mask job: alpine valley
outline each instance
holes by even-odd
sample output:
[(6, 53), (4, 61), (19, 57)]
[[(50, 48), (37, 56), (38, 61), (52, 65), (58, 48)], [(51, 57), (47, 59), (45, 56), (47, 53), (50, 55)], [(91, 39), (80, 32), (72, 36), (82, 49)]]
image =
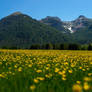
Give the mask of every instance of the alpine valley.
[(70, 43), (87, 44), (92, 43), (92, 19), (86, 17), (82, 15), (81, 15), (76, 19), (72, 21), (63, 21), (59, 18), (57, 17), (47, 16), (46, 18), (39, 20), (34, 19), (31, 17), (27, 15), (20, 12), (16, 12), (12, 14), (5, 17), (0, 20), (0, 47), (6, 46), (8, 47), (15, 46), (19, 48), (31, 48), (29, 47), (33, 44), (45, 44), (50, 43), (54, 44), (61, 43)]

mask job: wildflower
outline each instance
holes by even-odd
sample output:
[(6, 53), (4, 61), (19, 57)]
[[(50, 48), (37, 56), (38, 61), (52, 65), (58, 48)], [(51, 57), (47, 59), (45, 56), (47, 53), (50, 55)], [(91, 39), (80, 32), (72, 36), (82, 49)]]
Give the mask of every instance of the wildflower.
[(52, 77), (52, 74), (46, 74), (45, 77), (48, 78)]
[(84, 81), (90, 81), (92, 80), (88, 77), (86, 77), (85, 76)]
[(72, 70), (68, 70), (69, 73), (72, 73)]
[(50, 67), (46, 67), (46, 70), (50, 69), (48, 68)]
[(92, 66), (92, 61), (90, 63)]
[(90, 87), (87, 82), (85, 82), (83, 87), (85, 91), (86, 90), (89, 90)]
[(78, 84), (82, 83), (80, 81), (76, 81), (77, 85)]
[(3, 78), (4, 78), (4, 75), (2, 74), (0, 74), (0, 77)]
[(66, 80), (66, 78), (64, 77), (62, 77), (62, 80)]
[(35, 72), (40, 73), (42, 72), (42, 70), (38, 70)]
[(81, 69), (84, 71), (85, 71), (85, 69)]
[(36, 78), (42, 81), (46, 79), (43, 77), (38, 77)]
[(59, 69), (57, 68), (55, 68), (55, 72), (59, 72)]
[(3, 62), (0, 62), (0, 66), (2, 63)]
[(82, 67), (79, 67), (79, 69), (82, 69)]
[(75, 84), (75, 86), (74, 84), (72, 88), (73, 92), (82, 92), (82, 88), (81, 85)]
[(16, 68), (19, 66), (15, 65), (13, 66)]
[(72, 64), (71, 63), (71, 67), (74, 67), (76, 65)]
[(37, 83), (40, 81), (38, 79), (34, 79), (34, 82)]
[(88, 76), (91, 76), (92, 74), (92, 73), (88, 73)]
[(20, 73), (22, 71), (22, 67), (19, 67), (18, 70)]
[(29, 64), (28, 67), (32, 67), (32, 64)]
[(33, 90), (37, 87), (35, 85), (31, 85), (30, 88), (32, 90)]
[(63, 69), (62, 74), (65, 74), (67, 72), (64, 70)]
[(62, 75), (62, 72), (58, 72), (59, 75)]

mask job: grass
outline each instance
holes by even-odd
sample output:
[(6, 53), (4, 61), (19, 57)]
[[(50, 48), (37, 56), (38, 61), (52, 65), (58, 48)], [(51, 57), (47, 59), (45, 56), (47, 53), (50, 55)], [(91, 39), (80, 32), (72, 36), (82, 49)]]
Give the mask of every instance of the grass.
[(0, 50), (0, 92), (92, 92), (92, 51), (69, 51), (51, 50)]

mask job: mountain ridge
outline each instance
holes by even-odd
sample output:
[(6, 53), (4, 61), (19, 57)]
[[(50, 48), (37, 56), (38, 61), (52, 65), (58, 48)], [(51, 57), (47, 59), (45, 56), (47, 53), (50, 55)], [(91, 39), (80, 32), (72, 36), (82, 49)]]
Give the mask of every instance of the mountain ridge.
[(86, 18), (86, 17), (82, 15), (75, 19), (76, 20), (70, 21), (66, 21), (66, 22), (61, 20), (61, 19), (57, 17), (53, 17), (49, 16), (39, 21), (39, 20), (34, 19), (28, 15), (24, 14), (20, 12), (15, 12), (5, 17), (0, 20), (0, 47), (6, 46), (8, 47), (12, 46), (16, 46), (18, 48), (31, 48), (29, 47), (33, 44), (43, 44), (50, 43), (54, 44), (61, 43), (72, 43), (87, 44), (92, 43), (92, 19)]
[[(61, 29), (62, 28), (64, 29), (64, 28), (68, 30), (64, 32), (66, 33), (68, 31), (69, 32), (70, 30), (70, 33), (74, 33), (75, 32), (81, 28), (84, 27), (84, 21), (86, 25), (86, 22), (90, 22), (88, 21), (92, 20), (91, 18), (88, 18), (83, 15), (80, 15), (79, 17), (72, 21), (57, 21), (55, 22), (61, 24)], [(52, 24), (52, 25), (49, 24), (49, 21), (53, 19), (54, 20), (55, 20), (53, 16), (52, 18), (51, 15), (47, 21), (47, 17), (39, 21), (43, 22), (43, 23), (51, 26), (59, 30), (61, 30), (59, 29), (60, 27), (58, 28), (57, 26), (59, 25), (52, 26), (53, 25), (53, 21)], [(61, 19), (57, 17), (57, 18), (61, 20)]]
[(19, 48), (31, 48), (29, 47), (33, 44), (39, 44), (54, 43), (60, 43), (69, 42), (70, 37), (67, 37), (66, 35), (52, 27), (49, 26), (42, 23), (41, 23), (35, 19), (31, 19), (33, 18), (25, 14), (17, 14), (17, 15), (16, 17), (14, 13), (0, 20), (0, 47), (5, 46), (9, 47), (11, 46), (15, 46)]

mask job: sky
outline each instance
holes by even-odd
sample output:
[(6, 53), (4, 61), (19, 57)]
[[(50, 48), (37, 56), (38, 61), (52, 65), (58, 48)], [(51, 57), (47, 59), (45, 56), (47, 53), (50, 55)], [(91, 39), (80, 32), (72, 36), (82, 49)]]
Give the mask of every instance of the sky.
[(89, 18), (92, 18), (92, 0), (0, 0), (0, 19), (17, 11), (19, 11), (32, 17), (33, 18), (40, 20), (41, 19), (46, 17), (47, 16), (56, 16), (60, 18), (62, 19), (60, 20), (66, 21), (70, 21), (76, 19), (79, 15), (83, 15)]

